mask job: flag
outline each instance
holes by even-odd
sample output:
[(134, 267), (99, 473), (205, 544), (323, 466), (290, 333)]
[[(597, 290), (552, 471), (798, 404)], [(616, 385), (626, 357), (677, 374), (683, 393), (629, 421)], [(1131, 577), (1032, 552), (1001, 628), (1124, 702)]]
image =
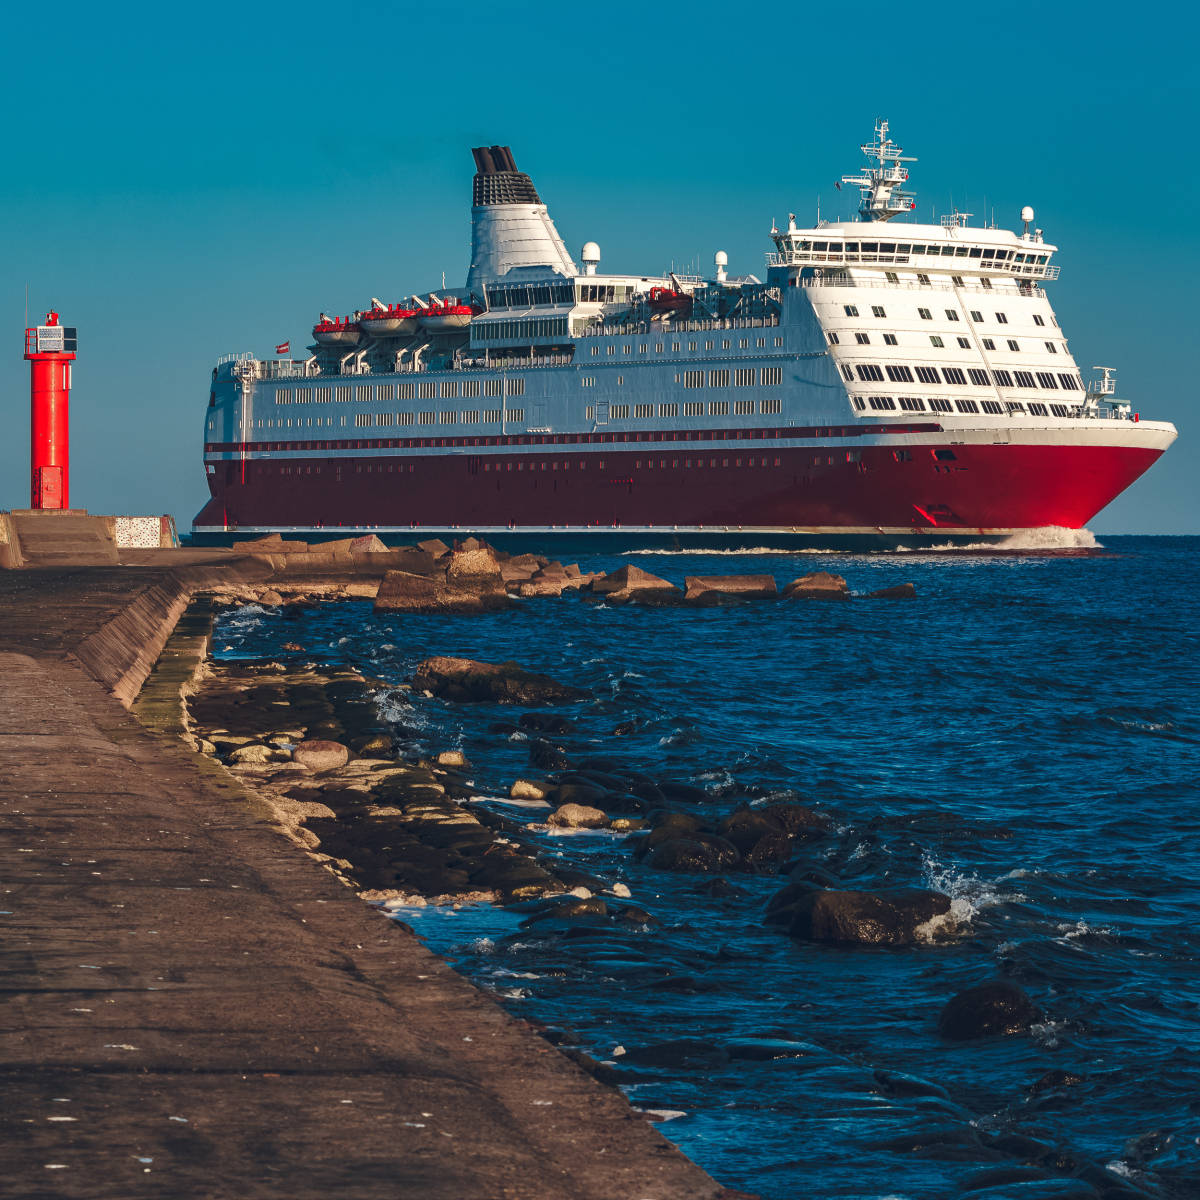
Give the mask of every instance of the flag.
[(837, 181), (839, 182), (835, 182), (835, 188), (840, 191), (842, 189), (842, 185), (841, 181)]
[(282, 355), (290, 353), (290, 340), (275, 346), (275, 353), (278, 355)]

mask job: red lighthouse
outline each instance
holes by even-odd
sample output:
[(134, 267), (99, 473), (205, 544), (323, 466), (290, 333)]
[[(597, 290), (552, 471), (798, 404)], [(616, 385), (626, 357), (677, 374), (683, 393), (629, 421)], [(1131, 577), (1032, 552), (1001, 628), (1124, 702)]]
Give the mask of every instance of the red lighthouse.
[(65, 509), (69, 507), (69, 398), (71, 383), (71, 364), (76, 357), (77, 333), (76, 328), (60, 326), (57, 312), (49, 312), (44, 325), (25, 329), (25, 357), (31, 364), (31, 509)]

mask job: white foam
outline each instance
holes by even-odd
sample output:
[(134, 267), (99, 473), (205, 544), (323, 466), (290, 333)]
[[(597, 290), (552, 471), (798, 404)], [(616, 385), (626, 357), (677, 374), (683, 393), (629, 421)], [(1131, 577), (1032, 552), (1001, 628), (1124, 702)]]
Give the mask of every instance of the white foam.
[(1099, 549), (1104, 548), (1090, 530), (1053, 526), (1046, 526), (1019, 530), (996, 542), (942, 543), (929, 547), (908, 549), (908, 553), (935, 552), (1027, 552), (1034, 553), (1066, 550)]

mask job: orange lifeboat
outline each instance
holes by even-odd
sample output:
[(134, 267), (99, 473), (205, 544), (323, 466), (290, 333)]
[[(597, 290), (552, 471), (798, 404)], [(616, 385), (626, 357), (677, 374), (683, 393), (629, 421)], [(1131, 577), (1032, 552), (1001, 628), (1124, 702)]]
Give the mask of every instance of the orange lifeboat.
[(420, 311), (418, 317), (422, 327), (432, 332), (439, 332), (463, 328), (469, 325), (472, 319), (483, 309), (478, 306), (467, 304), (459, 304), (451, 300), (445, 300)]
[(357, 345), (361, 339), (362, 333), (360, 325), (351, 317), (335, 318), (328, 318), (324, 317), (313, 328), (313, 335), (318, 345), (349, 348)]
[(402, 306), (397, 304), (360, 313), (358, 320), (363, 332), (376, 337), (388, 337), (408, 335), (415, 332), (419, 325), (419, 310)]
[(653, 313), (680, 313), (687, 314), (691, 312), (693, 305), (693, 298), (685, 292), (661, 286), (655, 286), (650, 289), (647, 302)]

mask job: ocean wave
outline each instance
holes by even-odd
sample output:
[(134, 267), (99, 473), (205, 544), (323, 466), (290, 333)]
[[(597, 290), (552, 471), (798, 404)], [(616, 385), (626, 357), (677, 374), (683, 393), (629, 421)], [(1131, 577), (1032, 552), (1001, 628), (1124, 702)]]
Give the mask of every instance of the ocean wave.
[(996, 542), (942, 543), (933, 546), (899, 551), (912, 553), (933, 552), (979, 552), (1002, 553), (1025, 552), (1032, 553), (1074, 550), (1092, 550), (1105, 548), (1090, 530), (1055, 526), (1047, 526), (1020, 530)]

